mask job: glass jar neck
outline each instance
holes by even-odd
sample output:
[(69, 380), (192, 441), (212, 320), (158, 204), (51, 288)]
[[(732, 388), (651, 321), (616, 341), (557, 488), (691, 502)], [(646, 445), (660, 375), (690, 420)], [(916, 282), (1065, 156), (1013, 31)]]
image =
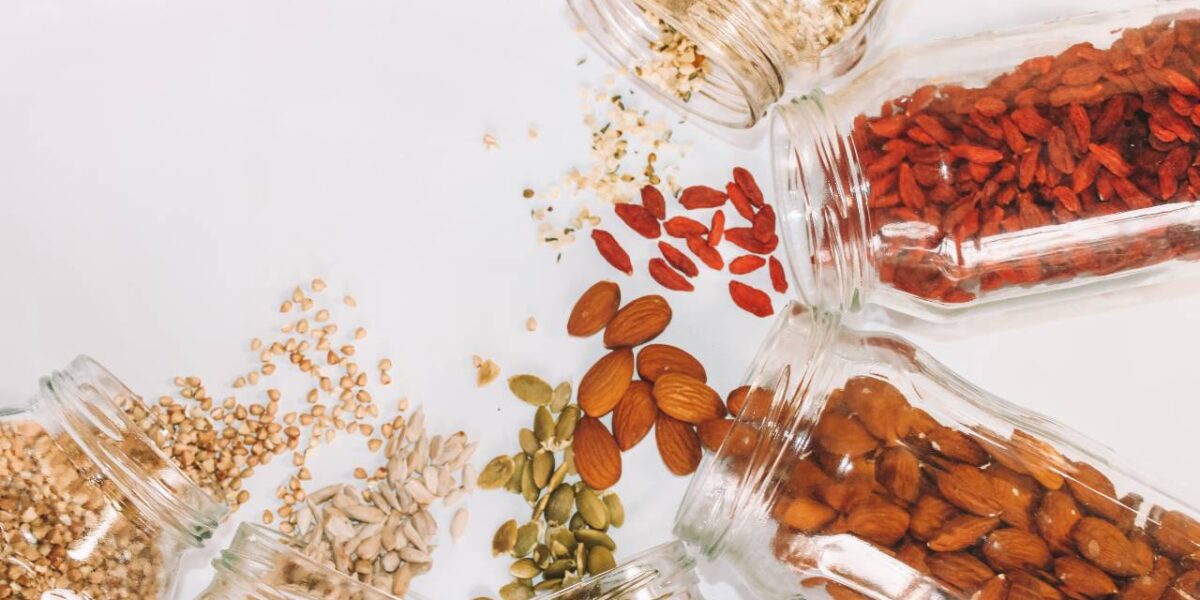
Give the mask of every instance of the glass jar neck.
[(785, 87), (785, 68), (783, 59), (771, 44), (761, 16), (745, 3), (731, 0), (569, 0), (569, 4), (599, 51), (617, 65), (632, 69), (648, 69), (663, 59), (657, 47), (667, 26), (695, 44), (698, 58), (709, 63), (703, 81), (694, 93), (682, 94), (653, 83), (645, 74), (635, 78), (641, 87), (675, 105), (678, 109), (724, 127), (747, 128), (757, 123), (783, 94)]
[(102, 477), (115, 488), (114, 493), (122, 500), (131, 504), (140, 526), (150, 529), (173, 530), (181, 541), (195, 547), (201, 546), (213, 533), (228, 511), (227, 507), (215, 501), (192, 481), (146, 437), (124, 413), (122, 405), (133, 402), (141, 403), (141, 399), (102, 366), (86, 356), (79, 356), (66, 368), (41, 379), (31, 410), (48, 416), (46, 426), (56, 426), (74, 442), (64, 449), (76, 468), (85, 471), (99, 469)]
[(861, 167), (855, 142), (850, 132), (844, 129), (825, 94), (818, 90), (780, 107), (772, 123), (773, 168), (776, 178), (776, 201), (786, 252), (801, 300), (808, 305), (832, 311), (852, 311), (860, 308), (876, 276), (868, 213), (869, 181)]
[(624, 562), (615, 569), (545, 597), (543, 600), (630, 600), (644, 598), (670, 598), (674, 600), (701, 600), (696, 589), (698, 579), (694, 571), (695, 564), (681, 542), (673, 542), (647, 550)]

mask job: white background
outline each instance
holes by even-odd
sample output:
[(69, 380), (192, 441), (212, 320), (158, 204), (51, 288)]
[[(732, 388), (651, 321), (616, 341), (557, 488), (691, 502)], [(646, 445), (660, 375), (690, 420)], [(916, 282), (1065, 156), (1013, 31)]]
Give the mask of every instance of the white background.
[[(321, 274), (336, 292), (353, 292), (363, 308), (341, 322), (369, 325), (371, 356), (391, 355), (398, 381), (383, 405), (404, 394), (427, 405), (433, 430), (464, 429), (482, 442), (478, 461), (515, 449), (514, 431), (532, 416), (499, 385), (476, 390), (469, 356), (493, 356), (505, 370), (576, 380), (599, 353), (599, 342), (568, 339), (562, 331), (568, 307), (584, 286), (613, 274), (585, 244), (570, 248), (557, 264), (554, 253), (537, 245), (521, 188), (545, 184), (588, 157), (589, 134), (579, 121), (578, 88), (599, 81), (607, 70), (577, 36), (560, 1), (475, 2), (391, 0), (196, 0), (107, 2), (8, 0), (0, 5), (0, 333), (0, 399), (26, 398), (39, 377), (81, 353), (91, 353), (148, 398), (169, 392), (174, 374), (201, 374), (220, 399), (234, 376), (255, 364), (245, 345), (251, 336), (269, 336), (280, 321), (275, 308), (295, 283)], [(1116, 299), (1097, 310), (1078, 304), (991, 323), (985, 335), (909, 334), (946, 363), (983, 386), (1073, 425), (1181, 488), (1199, 487), (1194, 450), (1200, 370), (1196, 367), (1197, 296), (1182, 284)], [(664, 338), (698, 354), (720, 390), (735, 386), (768, 325), (731, 309), (721, 276), (708, 276), (693, 295), (675, 298), (676, 321)], [(506, 563), (489, 556), (489, 536), (500, 522), (527, 510), (512, 496), (487, 492), (472, 499), (472, 522), (465, 541), (438, 549), (436, 569), (413, 586), (435, 600), (489, 594), (505, 580)], [(1068, 15), (1096, 4), (1085, 1), (914, 1), (897, 6), (888, 45)], [(650, 442), (628, 456), (620, 491), (631, 515), (618, 540), (625, 554), (668, 540), (671, 518), (687, 482), (667, 476)], [(722, 184), (733, 164), (745, 164), (767, 180), (766, 149), (734, 150), (685, 124), (676, 133), (696, 144), (684, 167), (685, 181)], [(324, 453), (315, 477), (324, 482), (346, 477), (356, 463), (373, 464), (358, 439)], [(235, 518), (257, 520), (285, 473), (282, 459), (275, 469), (261, 470), (253, 487), (257, 498)], [(203, 566), (228, 539), (232, 525), (191, 562), (182, 598), (192, 598), (210, 577)], [(622, 283), (627, 298), (654, 290), (644, 275)], [(500, 138), (501, 150), (486, 153), (480, 139), (488, 131)], [(739, 597), (735, 590), (710, 586), (713, 600)], [(531, 314), (542, 322), (536, 334), (523, 329)], [(644, 262), (652, 246), (638, 243), (634, 258)], [(542, 132), (536, 143), (524, 136), (531, 124)]]

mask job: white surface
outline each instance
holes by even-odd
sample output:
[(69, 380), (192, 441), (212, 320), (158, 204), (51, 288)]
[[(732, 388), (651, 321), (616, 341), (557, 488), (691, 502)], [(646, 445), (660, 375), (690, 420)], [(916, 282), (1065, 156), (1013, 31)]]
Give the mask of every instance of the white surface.
[[(171, 376), (193, 372), (222, 385), (254, 362), (245, 348), (249, 337), (270, 335), (279, 318), (274, 309), (293, 284), (322, 274), (335, 290), (356, 293), (362, 307), (352, 318), (371, 328), (370, 346), (393, 357), (399, 390), (427, 406), (435, 430), (464, 429), (481, 441), (480, 460), (516, 447), (512, 432), (532, 416), (499, 385), (475, 390), (470, 354), (494, 357), (509, 374), (526, 371), (575, 380), (599, 353), (598, 342), (567, 339), (562, 332), (568, 306), (589, 282), (614, 275), (586, 245), (573, 248), (556, 265), (554, 253), (536, 246), (522, 187), (549, 182), (586, 157), (589, 137), (579, 121), (577, 89), (606, 72), (597, 57), (575, 66), (587, 52), (558, 0), (507, 2), (418, 2), (395, 0), (197, 0), (108, 2), (9, 0), (0, 5), (0, 318), (7, 348), (0, 364), (0, 398), (24, 397), (38, 377), (83, 352), (94, 355), (149, 398), (169, 391)], [(1193, 448), (1200, 383), (1193, 340), (1200, 325), (1199, 296), (1174, 293), (1089, 314), (1073, 310), (975, 338), (911, 336), (971, 380), (1065, 421), (1179, 484), (1199, 488)], [(722, 277), (702, 277), (697, 294), (675, 300), (676, 321), (664, 339), (692, 350), (709, 366), (716, 388), (733, 388), (767, 326), (729, 308)], [(413, 586), (434, 599), (490, 594), (505, 579), (506, 561), (491, 559), (487, 543), (496, 524), (526, 509), (507, 494), (483, 493), (473, 499), (470, 531), (463, 543), (438, 550), (436, 569)], [(893, 43), (994, 28), (1078, 11), (1093, 1), (914, 1), (900, 8), (891, 35)], [(685, 481), (667, 476), (649, 443), (626, 457), (626, 475), (619, 487), (632, 516), (618, 539), (625, 554), (665, 541)], [(736, 150), (713, 142), (690, 125), (676, 131), (698, 143), (684, 169), (686, 181), (722, 183), (733, 164), (747, 164), (766, 181), (766, 149)], [(286, 470), (283, 460), (257, 475), (255, 500), (237, 518), (257, 519)], [(357, 442), (324, 454), (321, 481), (347, 475), (363, 445)], [(209, 578), (207, 569), (189, 571), (184, 596), (189, 599)], [(192, 564), (203, 565), (230, 538), (231, 525)], [(622, 285), (627, 298), (653, 289), (644, 275)], [(501, 151), (487, 154), (480, 143), (485, 131), (499, 136)], [(710, 588), (712, 600), (739, 597), (727, 587)], [(536, 334), (523, 331), (530, 314), (542, 321)], [(524, 138), (531, 123), (543, 133), (536, 143)], [(641, 244), (635, 257), (644, 261), (651, 246)]]

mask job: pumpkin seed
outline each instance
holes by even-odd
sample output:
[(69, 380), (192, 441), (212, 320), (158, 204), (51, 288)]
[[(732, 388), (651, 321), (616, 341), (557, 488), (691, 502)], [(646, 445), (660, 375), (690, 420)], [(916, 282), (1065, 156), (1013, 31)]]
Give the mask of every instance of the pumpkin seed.
[(532, 521), (523, 525), (518, 528), (512, 551), (513, 556), (519, 558), (528, 555), (535, 545), (540, 534), (539, 522)]
[(553, 393), (551, 386), (539, 377), (527, 374), (521, 374), (509, 378), (508, 382), (510, 390), (516, 397), (530, 404), (537, 406), (543, 406), (550, 403)]
[(558, 465), (547, 484), (547, 488), (552, 490), (557, 489), (566, 477), (568, 469), (568, 464), (564, 461), (562, 464)]
[(616, 565), (614, 557), (611, 551), (603, 546), (595, 546), (588, 552), (587, 567), (587, 573), (594, 576), (601, 574), (615, 568)]
[(550, 494), (543, 494), (534, 506), (530, 519), (536, 521), (542, 518), (549, 502), (550, 498)]
[(539, 593), (557, 591), (562, 587), (562, 579), (544, 579), (543, 581), (534, 586), (535, 591)]
[(549, 405), (551, 411), (555, 413), (561, 412), (569, 403), (573, 395), (573, 389), (572, 384), (568, 381), (564, 381), (556, 386), (553, 391), (551, 401)]
[(589, 529), (581, 529), (574, 533), (574, 537), (580, 542), (590, 547), (597, 546), (604, 547), (611, 551), (616, 551), (616, 544), (605, 532)]
[(556, 423), (554, 435), (555, 439), (561, 442), (566, 442), (572, 440), (574, 432), (580, 416), (580, 410), (578, 405), (570, 405), (563, 409)]
[(564, 527), (556, 527), (551, 529), (548, 536), (551, 541), (559, 544), (571, 551), (576, 547), (578, 543), (574, 534)]
[(478, 487), (485, 489), (496, 489), (502, 486), (509, 481), (513, 474), (515, 469), (515, 465), (513, 459), (505, 454), (494, 458), (485, 466), (478, 477), (477, 482)]
[(531, 506), (535, 504), (540, 494), (540, 490), (535, 485), (533, 479), (533, 466), (531, 461), (526, 461), (521, 476), (521, 494)]
[(521, 479), (527, 459), (527, 455), (522, 452), (516, 454), (511, 457), (514, 465), (514, 470), (505, 487), (509, 491), (513, 493), (520, 494), (522, 490), (521, 485)]
[(549, 442), (556, 435), (556, 424), (554, 418), (546, 407), (539, 407), (535, 413), (533, 432), (538, 442), (545, 443)]
[(609, 516), (608, 511), (603, 501), (601, 501), (594, 491), (589, 488), (585, 487), (576, 493), (576, 501), (580, 515), (591, 528), (602, 530), (607, 529), (609, 522)]
[(619, 496), (615, 493), (609, 492), (603, 498), (604, 504), (608, 510), (611, 526), (619, 528), (624, 524), (625, 516), (625, 512), (623, 504)]
[(533, 458), (532, 474), (534, 483), (539, 490), (545, 488), (554, 469), (554, 457), (553, 453), (545, 450), (540, 450)]
[(533, 598), (535, 594), (534, 589), (529, 585), (523, 582), (515, 581), (504, 586), (499, 590), (499, 594), (502, 600), (529, 600)]
[(568, 556), (571, 554), (571, 550), (556, 540), (552, 540), (550, 544), (551, 554), (557, 558), (563, 558)]
[(527, 428), (523, 428), (519, 432), (518, 436), (519, 444), (524, 453), (531, 456), (537, 452), (541, 446), (538, 439), (533, 430)]
[(544, 544), (538, 544), (533, 553), (533, 559), (543, 570), (551, 564), (555, 558), (554, 557), (549, 547)]
[(566, 524), (570, 517), (574, 509), (575, 501), (575, 493), (572, 486), (564, 484), (560, 484), (548, 495), (549, 499), (545, 514), (546, 520), (552, 524)]
[(493, 556), (497, 556), (508, 553), (513, 550), (517, 537), (517, 532), (518, 528), (515, 520), (509, 520), (500, 527), (493, 536), (492, 549)]
[(553, 578), (563, 576), (567, 571), (575, 568), (576, 564), (574, 560), (569, 558), (564, 559), (558, 559), (551, 563), (544, 571), (545, 576)]
[(582, 516), (581, 516), (579, 512), (575, 512), (571, 518), (569, 522), (569, 529), (574, 532), (588, 527)]
[(520, 579), (532, 579), (541, 573), (541, 570), (535, 562), (528, 558), (523, 558), (513, 562), (509, 569), (509, 573), (514, 577)]

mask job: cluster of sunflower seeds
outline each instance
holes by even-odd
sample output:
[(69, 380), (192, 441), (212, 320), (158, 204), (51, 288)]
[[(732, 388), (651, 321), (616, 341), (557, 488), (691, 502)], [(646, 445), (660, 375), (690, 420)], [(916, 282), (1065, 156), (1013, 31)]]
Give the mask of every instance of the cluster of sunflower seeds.
[[(438, 524), (432, 510), (435, 505), (455, 507), (474, 490), (476, 475), (470, 460), (477, 446), (461, 431), (448, 436), (427, 436), (423, 407), (416, 407), (407, 423), (399, 422), (392, 428), (385, 451), (386, 463), (368, 476), (365, 485), (333, 484), (312, 492), (288, 516), (287, 526), (304, 544), (308, 556), (372, 586), (396, 595), (405, 594), (412, 578), (430, 570), (437, 540)], [(466, 508), (458, 508), (451, 519), (449, 527), (451, 538), (456, 541), (464, 533), (469, 517)]]
[(503, 489), (522, 496), (532, 508), (529, 520), (520, 525), (515, 518), (502, 524), (493, 537), (492, 550), (494, 556), (505, 556), (515, 559), (508, 568), (513, 581), (498, 590), (501, 600), (527, 600), (540, 593), (554, 591), (580, 581), (584, 575), (602, 573), (615, 567), (616, 544), (608, 534), (609, 529), (623, 525), (625, 514), (620, 498), (614, 492), (601, 495), (580, 481), (567, 481), (576, 475), (571, 448), (575, 428), (581, 414), (579, 406), (572, 402), (572, 386), (567, 381), (553, 388), (542, 379), (532, 375), (517, 375), (509, 379), (510, 390), (519, 398), (536, 407), (532, 427), (518, 431), (519, 453), (494, 457), (478, 476), (478, 487), (485, 489)]

